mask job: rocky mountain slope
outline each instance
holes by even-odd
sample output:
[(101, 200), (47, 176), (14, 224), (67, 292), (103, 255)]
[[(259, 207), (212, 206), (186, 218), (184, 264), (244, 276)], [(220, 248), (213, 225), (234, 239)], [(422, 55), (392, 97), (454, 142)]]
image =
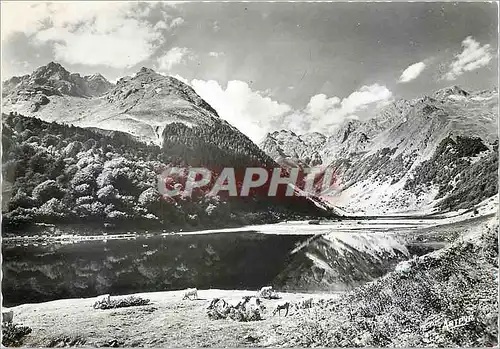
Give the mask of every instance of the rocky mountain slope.
[(60, 96), (89, 97), (100, 96), (115, 86), (100, 74), (95, 74), (82, 77), (79, 73), (70, 73), (59, 64), (52, 62), (47, 65), (39, 68), (30, 75), (18, 76), (13, 77), (3, 82), (3, 87), (2, 96), (4, 100), (4, 105), (15, 104), (28, 104), (31, 102), (34, 106), (38, 101), (39, 105), (35, 107), (30, 107), (34, 113), (42, 106), (49, 103), (49, 96)]
[[(115, 86), (109, 84), (99, 75), (82, 78), (77, 74), (71, 74), (58, 64), (51, 63), (27, 76), (8, 80), (4, 84), (3, 108), (10, 114), (3, 117), (3, 183), (5, 221), (16, 223), (37, 221), (69, 222), (82, 220), (115, 224), (131, 221), (147, 226), (151, 222), (158, 226), (175, 225), (194, 225), (206, 220), (207, 225), (218, 226), (273, 220), (296, 213), (314, 216), (328, 214), (306, 198), (260, 197), (230, 198), (206, 197), (209, 187), (203, 188), (193, 197), (167, 201), (159, 199), (157, 176), (168, 166), (210, 168), (215, 178), (224, 166), (239, 169), (255, 166), (270, 168), (279, 166), (245, 136), (218, 116), (215, 110), (195, 93), (193, 89), (178, 80), (158, 74), (144, 67), (135, 76), (120, 79)], [(183, 176), (173, 179), (182, 185), (186, 180)]]
[(274, 159), (278, 162), (282, 164), (295, 167), (296, 166), (302, 167), (315, 166), (322, 163), (320, 153), (326, 142), (326, 136), (316, 132), (297, 136), (294, 132), (286, 130), (281, 130), (268, 134), (261, 145), (261, 148)]
[[(426, 96), (412, 100), (399, 100), (379, 110), (373, 118), (363, 122), (355, 120), (344, 123), (319, 146), (304, 146), (301, 137), (286, 131), (270, 133), (261, 145), (262, 149), (284, 165), (310, 164), (309, 159), (318, 159), (315, 163), (335, 169), (337, 176), (338, 191), (325, 196), (326, 200), (348, 212), (378, 214), (402, 212), (427, 212), (434, 210), (468, 208), (497, 193), (498, 140), (497, 131), (498, 91), (467, 92), (456, 86), (437, 91), (430, 97)], [(301, 149), (297, 154), (293, 149)]]
[[(55, 121), (85, 127), (92, 127), (129, 133), (143, 141), (162, 145), (165, 126), (177, 122), (190, 126), (204, 126), (215, 127), (221, 124), (228, 126), (234, 134), (239, 132), (219, 118), (215, 110), (195, 93), (193, 89), (175, 78), (164, 76), (144, 67), (132, 77), (121, 78), (116, 85), (112, 85), (100, 75), (94, 75), (82, 78), (77, 74), (72, 74), (59, 64), (52, 62), (21, 78), (14, 77), (4, 83), (4, 98), (3, 102), (4, 112), (17, 112), (23, 115), (36, 117), (45, 121)], [(39, 101), (42, 101), (37, 108), (31, 107)], [(256, 152), (260, 152), (255, 146)]]

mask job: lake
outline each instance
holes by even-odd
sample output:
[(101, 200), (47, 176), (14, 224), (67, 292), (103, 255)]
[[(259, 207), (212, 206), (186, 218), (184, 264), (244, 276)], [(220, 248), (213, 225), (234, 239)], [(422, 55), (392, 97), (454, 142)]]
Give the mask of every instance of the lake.
[[(324, 262), (354, 270), (363, 262), (367, 271), (358, 277), (360, 282), (379, 276), (389, 270), (400, 258), (382, 265), (368, 255), (354, 251), (350, 261), (342, 251), (327, 251), (331, 243), (320, 238), (292, 256), (292, 251), (313, 237), (333, 231), (346, 234), (385, 234), (389, 232), (400, 234), (412, 234), (419, 229), (436, 225), (437, 220), (397, 219), (355, 220), (316, 225), (311, 225), (306, 222), (295, 222), (206, 231), (147, 234), (142, 235), (125, 232), (121, 235), (105, 236), (100, 232), (50, 237), (39, 227), (36, 235), (15, 239), (4, 239), (2, 244), (3, 262), (3, 274), (2, 289), (4, 306), (9, 306), (67, 298), (90, 297), (108, 293), (117, 295), (141, 292), (175, 290), (191, 287), (199, 288), (242, 289), (256, 290), (263, 286), (271, 284), (278, 285), (280, 280), (292, 288), (302, 282), (302, 290), (308, 290), (313, 283), (320, 290), (327, 277), (316, 269), (310, 259), (311, 253), (320, 256)], [(421, 243), (406, 244), (410, 254), (422, 254), (443, 246), (442, 242), (429, 245), (429, 240)], [(47, 227), (47, 234), (53, 233), (53, 228)], [(330, 281), (336, 276), (329, 275)]]
[(3, 276), (2, 287), (4, 307), (26, 303), (47, 301), (64, 298), (88, 297), (108, 293), (115, 294), (182, 289), (187, 287), (233, 289), (257, 289), (269, 283), (285, 266), (295, 245), (308, 236), (290, 235), (270, 235), (248, 232), (234, 232), (199, 235), (171, 235), (102, 240), (82, 241), (76, 243), (24, 244), (6, 244), (2, 245), (3, 261)]

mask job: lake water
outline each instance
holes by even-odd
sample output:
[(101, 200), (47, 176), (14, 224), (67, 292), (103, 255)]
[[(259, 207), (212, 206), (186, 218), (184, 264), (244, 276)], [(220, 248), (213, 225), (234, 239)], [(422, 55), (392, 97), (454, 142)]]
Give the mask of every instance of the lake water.
[(257, 289), (269, 283), (285, 266), (295, 245), (306, 239), (308, 236), (290, 235), (270, 235), (248, 232), (230, 232), (200, 235), (174, 235), (142, 237), (131, 239), (109, 239), (105, 241), (81, 241), (77, 243), (23, 244), (3, 244), (3, 274), (2, 289), (4, 306), (8, 306), (66, 298), (88, 297), (107, 293), (116, 294), (183, 289), (187, 287), (233, 289)]
[[(374, 234), (392, 232), (412, 234), (417, 229), (434, 224), (434, 220), (377, 219), (362, 221), (346, 221), (312, 226), (306, 222), (291, 222), (280, 224), (244, 227), (239, 229), (224, 229), (216, 231), (186, 232), (179, 234), (159, 234), (135, 235), (125, 231), (123, 235), (101, 236), (102, 232), (77, 230), (82, 235), (51, 238), (44, 234), (44, 227), (40, 228), (28, 237), (15, 240), (4, 239), (2, 245), (3, 261), (2, 266), (3, 272), (2, 289), (4, 306), (47, 301), (64, 298), (90, 297), (108, 293), (117, 295), (140, 292), (175, 290), (191, 287), (199, 288), (242, 289), (256, 290), (275, 281), (288, 279), (293, 287), (309, 273), (315, 274), (305, 253), (326, 253), (325, 262), (339, 264), (334, 260), (343, 253), (323, 250), (329, 245), (319, 240), (297, 255), (291, 255), (291, 251), (315, 235), (333, 231), (347, 233), (366, 232)], [(443, 246), (442, 242), (436, 245), (427, 243), (406, 245), (411, 254), (422, 254)], [(363, 257), (354, 256), (355, 261), (344, 261), (355, 269)], [(386, 266), (375, 273), (367, 276), (377, 276), (386, 271)], [(292, 267), (291, 276), (279, 274)], [(47, 235), (54, 234), (53, 228), (47, 228)], [(307, 283), (301, 290), (312, 290)], [(382, 267), (369, 265), (370, 269)]]

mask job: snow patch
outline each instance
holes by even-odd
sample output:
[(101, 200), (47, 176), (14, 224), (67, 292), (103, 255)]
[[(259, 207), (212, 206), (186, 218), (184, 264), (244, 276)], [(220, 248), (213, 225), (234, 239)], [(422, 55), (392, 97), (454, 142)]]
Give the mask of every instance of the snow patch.
[(450, 95), (446, 98), (454, 100), (463, 100), (468, 99), (464, 96), (458, 95)]
[(490, 100), (494, 98), (495, 98), (494, 94), (493, 96), (486, 97), (478, 96), (472, 97), (469, 99), (476, 101), (481, 101)]

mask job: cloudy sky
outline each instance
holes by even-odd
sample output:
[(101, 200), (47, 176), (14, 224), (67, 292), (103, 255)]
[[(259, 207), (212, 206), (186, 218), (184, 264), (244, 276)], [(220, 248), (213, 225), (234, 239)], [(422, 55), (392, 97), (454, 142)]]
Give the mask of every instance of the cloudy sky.
[(456, 84), (471, 90), (492, 88), (498, 84), (497, 3), (195, 3), (65, 2), (51, 3), (10, 2), (2, 1), (2, 81), (12, 76), (26, 74), (51, 61), (58, 61), (70, 71), (85, 74), (99, 72), (111, 80), (135, 73), (143, 66), (177, 77), (188, 83), (226, 119), (257, 142), (269, 131), (286, 128), (302, 133), (314, 131), (327, 132), (346, 119), (370, 117), (375, 109), (397, 98), (415, 98), (443, 87)]

